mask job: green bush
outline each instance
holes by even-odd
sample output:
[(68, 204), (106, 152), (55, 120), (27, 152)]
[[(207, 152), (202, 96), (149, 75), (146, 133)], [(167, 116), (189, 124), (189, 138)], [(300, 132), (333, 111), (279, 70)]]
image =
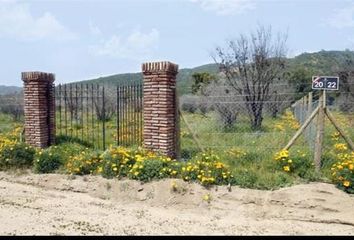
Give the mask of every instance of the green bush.
[(6, 169), (14, 167), (21, 168), (30, 167), (33, 163), (35, 153), (35, 149), (27, 144), (14, 141), (8, 141), (1, 144), (0, 145), (0, 169)]
[(63, 160), (63, 163), (65, 163), (70, 157), (78, 154), (82, 152), (83, 151), (88, 151), (89, 149), (89, 148), (77, 143), (72, 143), (66, 142), (68, 143), (62, 143), (58, 145), (54, 146), (51, 147), (52, 151), (60, 154)]
[(65, 165), (66, 172), (70, 174), (82, 175), (89, 174), (93, 174), (100, 171), (99, 170), (102, 162), (101, 155), (100, 157), (101, 153), (100, 151), (95, 151), (88, 149), (86, 149), (86, 150), (72, 156), (70, 156)]
[(76, 143), (63, 143), (59, 145), (52, 146), (44, 150), (39, 150), (36, 155), (34, 163), (34, 171), (38, 173), (52, 173), (59, 169), (69, 161), (70, 161), (71, 157), (79, 154), (84, 151), (89, 149), (81, 145)]
[(131, 150), (121, 147), (112, 147), (108, 149), (102, 154), (102, 165), (98, 172), (102, 174), (103, 177), (107, 178), (120, 177), (124, 177), (128, 175), (128, 173), (135, 163), (137, 158), (140, 156), (138, 152), (134, 152)]
[(250, 170), (247, 169), (243, 170), (239, 170), (235, 171), (235, 184), (239, 185), (240, 187), (247, 188), (255, 188), (255, 186), (258, 182), (258, 177), (257, 173), (253, 170)]
[(294, 173), (301, 178), (312, 180), (315, 178), (316, 178), (314, 172), (315, 174), (315, 168), (313, 162), (314, 161), (307, 156), (301, 155), (303, 156), (296, 155), (294, 154), (293, 158), (292, 156), (293, 163)]
[(53, 151), (53, 148), (47, 148), (49, 149), (38, 151), (36, 154), (34, 164), (34, 171), (37, 173), (52, 173), (58, 169), (63, 163), (63, 159), (59, 152)]
[(154, 179), (160, 179), (168, 177), (168, 171), (166, 171), (162, 170), (166, 167), (164, 163), (164, 162), (159, 159), (147, 159), (141, 162), (137, 162), (132, 168), (132, 169), (129, 174), (129, 178), (146, 182), (150, 181)]
[(77, 144), (81, 145), (88, 148), (93, 148), (93, 145), (90, 143), (79, 138), (75, 137), (68, 136), (64, 135), (57, 135), (55, 139), (57, 145), (61, 145), (66, 143)]
[(354, 194), (354, 151), (350, 152), (352, 153), (342, 153), (338, 154), (337, 159), (339, 160), (334, 164), (333, 164), (331, 168), (332, 176), (332, 181), (336, 184), (338, 188), (348, 193)]
[(230, 170), (228, 166), (221, 162), (219, 157), (210, 150), (205, 152), (197, 155), (193, 160), (186, 163), (181, 169), (181, 177), (186, 181), (199, 181), (202, 185), (207, 186), (217, 184), (215, 185), (220, 185), (233, 184), (235, 179)]

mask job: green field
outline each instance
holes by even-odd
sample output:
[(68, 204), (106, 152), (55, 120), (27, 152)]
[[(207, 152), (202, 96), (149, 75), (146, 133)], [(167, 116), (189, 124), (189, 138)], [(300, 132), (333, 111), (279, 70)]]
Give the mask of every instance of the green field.
[[(220, 125), (217, 115), (212, 111), (205, 115), (196, 113), (189, 113), (183, 112), (191, 131), (187, 128), (186, 124), (181, 118), (181, 159), (187, 161), (202, 151), (198, 147), (196, 141), (192, 136), (193, 134), (204, 150), (211, 150), (219, 156), (221, 161), (229, 166), (239, 185), (243, 187), (262, 189), (274, 189), (300, 182), (315, 181), (330, 181), (330, 167), (337, 160), (333, 158), (333, 147), (335, 143), (344, 143), (343, 139), (333, 140), (333, 134), (337, 132), (327, 119), (326, 123), (321, 173), (315, 173), (313, 163), (313, 150), (310, 146), (305, 134), (300, 137), (291, 149), (294, 159), (299, 158), (304, 164), (298, 168), (296, 174), (290, 174), (278, 169), (274, 160), (274, 154), (282, 149), (296, 132), (299, 125), (293, 117), (284, 115), (277, 118), (265, 117), (261, 131), (253, 131), (247, 118), (239, 118), (232, 128), (224, 129)], [(102, 122), (96, 121), (81, 125), (73, 123), (65, 127), (61, 124), (61, 132), (57, 130), (58, 140), (65, 141), (72, 139), (76, 142), (80, 139), (89, 143), (93, 139), (99, 143), (102, 139)], [(333, 112), (334, 116), (350, 138), (354, 139), (353, 115), (337, 112)], [(114, 117), (109, 121), (105, 123), (106, 131), (106, 147), (111, 144), (116, 145), (116, 136), (117, 132), (116, 121)], [(1, 114), (0, 119), (0, 132), (4, 133), (11, 130), (20, 124), (12, 121), (11, 117)], [(124, 132), (124, 138), (131, 138), (131, 132)], [(130, 120), (129, 124), (136, 125), (130, 129), (138, 129), (137, 124)], [(72, 136), (68, 139), (64, 139), (65, 132)], [(102, 148), (100, 143), (95, 147)]]

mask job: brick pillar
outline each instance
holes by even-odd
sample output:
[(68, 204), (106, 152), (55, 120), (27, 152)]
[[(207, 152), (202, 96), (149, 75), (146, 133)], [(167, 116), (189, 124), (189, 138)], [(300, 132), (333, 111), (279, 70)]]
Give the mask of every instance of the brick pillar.
[(55, 77), (54, 74), (39, 72), (22, 72), (22, 79), (24, 83), (24, 103), (25, 125), (25, 135), (26, 143), (34, 147), (44, 148), (54, 144), (55, 130), (55, 107), (54, 84)]
[(174, 159), (179, 158), (179, 120), (177, 108), (176, 85), (176, 76), (178, 72), (178, 65), (168, 62), (153, 62), (151, 63), (144, 63), (142, 66), (142, 70), (144, 78), (144, 127), (143, 131), (144, 137), (144, 147), (166, 155)]

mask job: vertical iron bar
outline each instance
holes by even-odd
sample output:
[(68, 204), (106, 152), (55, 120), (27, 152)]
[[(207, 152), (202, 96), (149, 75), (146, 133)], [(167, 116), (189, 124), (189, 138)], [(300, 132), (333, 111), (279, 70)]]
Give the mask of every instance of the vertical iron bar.
[(81, 83), (80, 87), (81, 105), (81, 110), (80, 108), (81, 114), (81, 140), (84, 140), (84, 136), (83, 138), (84, 134), (83, 135), (84, 131), (84, 114), (83, 99), (83, 86)]
[(105, 113), (106, 115), (105, 103), (106, 99), (105, 101), (105, 88), (103, 85), (102, 92), (102, 105), (103, 117), (102, 130), (102, 134), (103, 142), (102, 140), (103, 150), (105, 150), (106, 146), (106, 135), (105, 130), (106, 132), (105, 125), (106, 117)]
[(133, 110), (134, 102), (134, 85), (131, 85), (130, 90), (131, 88), (130, 102), (130, 106), (131, 118), (130, 122), (131, 130), (131, 144), (134, 144), (134, 108)]
[(87, 83), (86, 85), (86, 138), (85, 138), (88, 143), (89, 141), (88, 127), (89, 123), (89, 115), (88, 110), (89, 112), (89, 96), (88, 98), (89, 88)]
[(119, 86), (117, 85), (116, 99), (117, 103), (116, 108), (116, 114), (117, 122), (116, 126), (117, 124), (116, 135), (117, 133), (116, 138), (117, 146), (119, 146)]
[(120, 123), (120, 145), (124, 146), (124, 86), (121, 86), (120, 89), (120, 110), (121, 114)]
[(73, 110), (73, 106), (72, 91), (72, 86), (70, 83), (70, 103), (69, 107), (70, 113), (70, 136), (72, 139), (73, 131), (72, 120)]
[(130, 87), (126, 86), (126, 110), (125, 108), (126, 112), (126, 146), (130, 145), (129, 144), (130, 133), (129, 130), (129, 88)]
[(143, 115), (142, 98), (143, 100), (142, 89), (142, 84), (139, 84), (139, 102), (138, 100), (139, 108), (139, 118), (138, 122), (139, 134), (139, 144), (141, 144), (143, 140), (142, 137), (143, 139), (143, 128), (142, 123)]
[(128, 144), (130, 147), (131, 139), (131, 110), (130, 112), (131, 108), (131, 98), (132, 96), (131, 91), (131, 87), (129, 84), (128, 89), (128, 105), (127, 103), (128, 107), (128, 134), (129, 132), (128, 139)]
[(65, 126), (65, 136), (67, 136), (68, 135), (67, 130), (67, 87), (68, 86), (64, 85), (64, 110)]
[(133, 86), (133, 108), (132, 106), (133, 110), (133, 144), (135, 145), (137, 141), (136, 140), (136, 128), (137, 130), (136, 125), (136, 98), (137, 100), (136, 94), (137, 96), (136, 92), (136, 88), (137, 90), (135, 83)]
[(97, 101), (96, 106), (97, 106), (96, 108), (99, 112), (97, 116), (97, 142), (98, 146), (96, 147), (100, 148), (100, 142), (101, 144), (100, 137), (100, 120), (99, 118), (101, 115), (99, 104), (100, 102), (100, 97), (99, 86), (97, 83), (96, 88)]
[(75, 137), (78, 138), (78, 91), (77, 84), (75, 84), (75, 107), (74, 109), (75, 113), (74, 111), (75, 115), (74, 113), (75, 117), (74, 115), (75, 119)]
[(93, 84), (91, 84), (91, 132), (92, 140), (91, 142), (94, 147), (95, 145), (95, 127), (94, 120), (93, 116), (95, 115), (94, 101), (94, 97)]
[(133, 117), (132, 112), (132, 87), (130, 84), (129, 89), (129, 133), (130, 131), (129, 138), (129, 145), (133, 144), (132, 143), (133, 136), (132, 133), (133, 135), (132, 126), (132, 115)]
[(119, 116), (120, 114), (119, 123), (119, 145), (122, 145), (123, 127), (123, 110), (122, 112), (123, 107), (122, 96), (123, 98), (122, 86), (120, 86), (119, 89)]
[(61, 84), (59, 84), (59, 90), (58, 94), (59, 104), (59, 134), (61, 135), (62, 133), (61, 120), (62, 122), (61, 117), (61, 110), (62, 112), (61, 108), (62, 110), (61, 105), (61, 95), (62, 97), (61, 88)]
[(144, 112), (143, 101), (144, 97), (143, 82), (140, 86), (140, 107), (141, 111), (140, 116), (141, 120), (140, 118), (140, 127), (141, 131), (140, 136), (141, 143), (143, 143), (144, 139), (143, 138), (143, 122), (144, 124), (143, 119), (144, 119), (143, 116)]
[(126, 131), (126, 86), (123, 86), (123, 114), (122, 113), (123, 117), (122, 122), (123, 128), (122, 133), (123, 131), (122, 138), (122, 143), (125, 147), (126, 143), (126, 134), (127, 136)]

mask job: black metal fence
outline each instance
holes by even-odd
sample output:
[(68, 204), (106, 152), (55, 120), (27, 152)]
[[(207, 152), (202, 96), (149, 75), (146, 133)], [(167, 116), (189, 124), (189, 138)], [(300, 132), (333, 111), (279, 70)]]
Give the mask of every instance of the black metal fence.
[(96, 148), (103, 149), (110, 145), (131, 146), (139, 146), (142, 142), (142, 125), (143, 127), (142, 105), (143, 93), (142, 84), (135, 84), (116, 86), (103, 86), (95, 84), (72, 84), (60, 85), (56, 87), (56, 133), (58, 138), (68, 138), (74, 141), (79, 141)]

